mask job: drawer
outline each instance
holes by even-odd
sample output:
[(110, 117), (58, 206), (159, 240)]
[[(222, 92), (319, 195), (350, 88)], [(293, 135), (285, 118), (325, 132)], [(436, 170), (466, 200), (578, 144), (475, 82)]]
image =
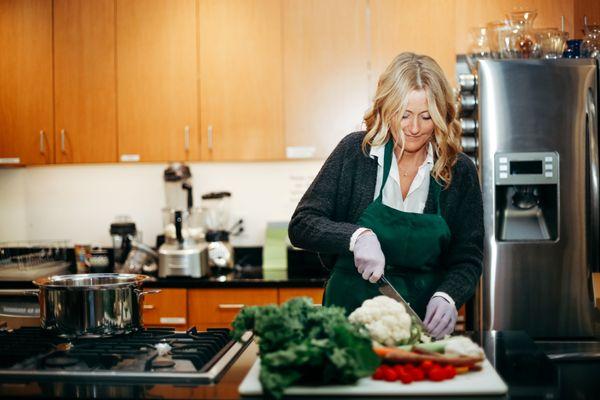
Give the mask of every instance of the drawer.
[(272, 304), (277, 304), (278, 300), (278, 292), (276, 288), (232, 288), (230, 289), (190, 289), (188, 292), (188, 305), (190, 325), (195, 325), (198, 327), (210, 326), (215, 327), (228, 327), (238, 313), (244, 306)]
[(143, 310), (144, 324), (148, 326), (171, 326), (178, 327), (187, 326), (187, 289), (160, 289), (161, 293), (145, 295), (144, 299)]
[(279, 305), (290, 299), (294, 297), (299, 297), (303, 296), (306, 297), (310, 297), (315, 305), (321, 305), (323, 296), (324, 290), (323, 288), (279, 288)]

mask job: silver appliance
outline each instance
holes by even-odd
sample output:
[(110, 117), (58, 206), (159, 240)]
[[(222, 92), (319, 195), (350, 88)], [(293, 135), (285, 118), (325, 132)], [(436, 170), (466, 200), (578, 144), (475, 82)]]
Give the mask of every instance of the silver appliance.
[(193, 192), (191, 171), (187, 165), (179, 163), (171, 163), (165, 170), (163, 174), (165, 193), (166, 208), (175, 209), (191, 209), (193, 206)]
[(158, 276), (162, 278), (171, 276), (199, 278), (209, 274), (208, 258), (208, 252), (206, 244), (197, 242), (191, 235), (188, 222), (189, 216), (189, 211), (164, 209), (163, 212), (165, 220), (165, 242), (160, 247), (158, 252), (159, 258), (159, 263)]
[(596, 59), (559, 59), (555, 60), (480, 60), (478, 67), (478, 122), (480, 133), (480, 171), (483, 191), (485, 232), (482, 296), (482, 329), (487, 330), (523, 330), (537, 340), (577, 340), (600, 337), (600, 313), (596, 305), (600, 292), (594, 293), (594, 286), (598, 289), (598, 242), (598, 68)]
[[(246, 332), (238, 343), (232, 340), (228, 329), (216, 328), (203, 331), (193, 328), (183, 332), (168, 328), (148, 328), (129, 334), (110, 337), (63, 338), (47, 334), (40, 327), (33, 329), (0, 330), (0, 345), (3, 350), (3, 357), (0, 361), (0, 394), (10, 393), (10, 389), (38, 394), (43, 387), (43, 397), (60, 398), (156, 398), (156, 388), (167, 388), (164, 392), (174, 394), (173, 385), (181, 385), (178, 389), (191, 391), (198, 385), (206, 385), (218, 383), (227, 371), (253, 340), (252, 332)], [(129, 392), (126, 388), (136, 388), (135, 392)]]

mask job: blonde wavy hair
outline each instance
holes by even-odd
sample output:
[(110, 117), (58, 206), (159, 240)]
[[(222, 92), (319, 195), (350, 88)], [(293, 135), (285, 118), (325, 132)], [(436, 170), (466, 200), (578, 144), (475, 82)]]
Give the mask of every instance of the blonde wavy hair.
[(456, 162), (457, 154), (462, 151), (461, 140), (461, 126), (458, 120), (452, 90), (443, 72), (435, 60), (428, 56), (405, 52), (395, 57), (380, 78), (378, 84), (372, 108), (365, 114), (364, 119), (367, 131), (361, 146), (364, 153), (367, 154), (367, 146), (377, 146), (385, 143), (392, 137), (395, 146), (400, 143), (402, 155), (404, 148), (405, 138), (400, 126), (399, 121), (405, 110), (408, 94), (414, 90), (424, 90), (427, 96), (429, 113), (434, 125), (434, 130), (432, 143), (436, 159), (431, 173), (436, 180), (442, 182), (447, 189), (452, 179), (452, 168)]

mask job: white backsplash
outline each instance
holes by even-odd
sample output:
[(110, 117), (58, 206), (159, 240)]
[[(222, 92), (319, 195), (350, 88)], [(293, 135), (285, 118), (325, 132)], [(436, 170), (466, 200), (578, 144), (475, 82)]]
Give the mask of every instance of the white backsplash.
[[(105, 246), (112, 245), (108, 227), (117, 215), (130, 215), (143, 234), (144, 242), (153, 246), (162, 229), (161, 209), (165, 204), (162, 174), (166, 164), (124, 164), (117, 164), (31, 167), (7, 169), (0, 169), (0, 241), (62, 239), (70, 240), (72, 244), (79, 243), (99, 244)], [(195, 204), (199, 203), (201, 194), (213, 191), (230, 191), (232, 195), (231, 209), (233, 221), (243, 217), (245, 230), (241, 235), (232, 239), (235, 246), (259, 246), (263, 244), (266, 224), (270, 221), (288, 221), (300, 198), (322, 165), (322, 161), (290, 161), (286, 162), (221, 163), (190, 163), (193, 179)]]

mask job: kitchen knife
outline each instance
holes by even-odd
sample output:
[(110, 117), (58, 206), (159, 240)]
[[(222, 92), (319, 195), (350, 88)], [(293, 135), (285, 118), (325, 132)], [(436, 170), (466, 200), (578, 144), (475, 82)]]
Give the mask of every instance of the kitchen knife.
[(392, 286), (385, 276), (382, 276), (377, 283), (379, 292), (384, 295), (393, 299), (404, 305), (409, 315), (414, 318), (417, 323), (421, 326), (422, 330), (426, 333), (427, 331), (422, 320), (421, 320), (419, 316), (412, 308), (409, 303), (405, 301), (398, 291)]

